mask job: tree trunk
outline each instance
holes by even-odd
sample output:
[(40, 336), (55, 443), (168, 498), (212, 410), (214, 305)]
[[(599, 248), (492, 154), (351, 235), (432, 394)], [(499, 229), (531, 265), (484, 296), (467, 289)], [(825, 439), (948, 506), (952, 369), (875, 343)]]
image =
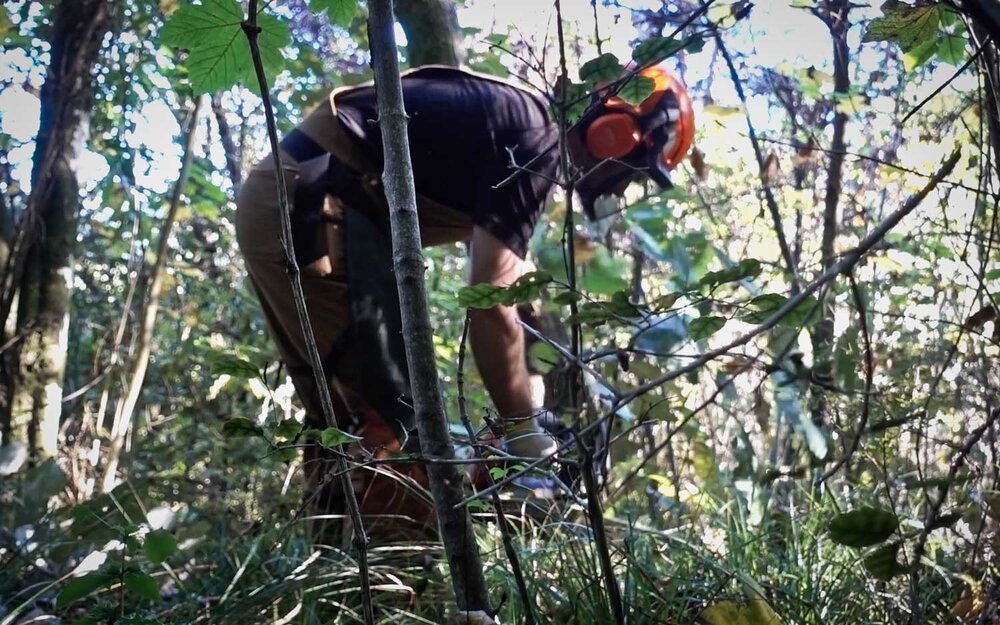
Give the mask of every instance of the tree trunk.
[[(842, 189), (846, 126), (849, 115), (840, 111), (838, 103), (834, 101), (833, 131), (827, 175), (822, 223), (821, 246), (821, 275), (835, 263), (835, 245), (838, 229), (838, 207)], [(833, 45), (834, 85), (835, 94), (848, 95), (850, 89), (849, 56), (847, 33), (849, 27), (848, 14), (851, 3), (847, 0), (830, 0), (827, 4), (826, 20), (830, 31)], [(812, 333), (814, 367), (813, 371), (817, 379), (828, 380), (832, 373), (833, 309), (831, 296), (821, 298), (819, 303), (820, 317)], [(812, 397), (812, 418), (815, 423), (820, 424), (826, 422), (826, 400), (823, 389), (814, 385)]]
[[(433, 333), (427, 308), (424, 268), (416, 206), (416, 197), (409, 147), (393, 24), (392, 0), (370, 0), (369, 33), (384, 154), (383, 182), (389, 206), (395, 272), (400, 298), (402, 323), (421, 450), (428, 460), (451, 460), (455, 456), (440, 390), (433, 343)], [(489, 601), (478, 548), (466, 507), (460, 504), (463, 498), (463, 478), (455, 464), (428, 462), (427, 471), (447, 556), (457, 604), (461, 611), (489, 611)]]
[(153, 330), (157, 316), (164, 273), (169, 252), (169, 240), (181, 202), (181, 196), (188, 177), (193, 157), (193, 145), (203, 98), (198, 97), (188, 116), (181, 167), (172, 191), (167, 214), (160, 228), (155, 259), (149, 275), (146, 301), (143, 307), (138, 328), (138, 337), (135, 359), (127, 388), (116, 409), (110, 437), (110, 446), (101, 488), (106, 492), (112, 490), (116, 484), (116, 473), (121, 453), (145, 379), (152, 347)]
[(93, 83), (91, 74), (111, 22), (113, 3), (108, 0), (64, 0), (53, 10), (50, 39), (51, 61), (40, 98), (40, 128), (37, 136), (32, 175), (32, 192), (6, 267), (0, 322), (11, 312), (14, 292), (18, 292), (16, 334), (19, 339), (10, 404), (10, 439), (26, 443), (37, 456), (50, 456), (56, 453), (66, 355), (72, 273), (72, 256), (76, 240), (79, 191), (74, 162), (88, 135), (88, 124), (93, 98)]
[(414, 67), (429, 64), (456, 66), (460, 65), (464, 59), (464, 51), (460, 43), (460, 33), (455, 4), (452, 0), (400, 0), (396, 5), (397, 17), (407, 36), (407, 50), (410, 66)]
[(242, 179), (242, 162), (240, 146), (236, 143), (224, 109), (220, 94), (212, 96), (212, 107), (222, 145), (223, 145), (226, 162), (226, 168), (233, 186), (232, 197), (236, 198)]

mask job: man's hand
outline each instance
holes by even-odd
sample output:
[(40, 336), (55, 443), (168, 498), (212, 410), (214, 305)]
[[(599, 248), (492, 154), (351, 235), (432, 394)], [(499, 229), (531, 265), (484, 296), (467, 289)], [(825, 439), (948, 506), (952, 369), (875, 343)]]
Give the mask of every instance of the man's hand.
[[(511, 455), (538, 457), (554, 450), (554, 441), (539, 428), (533, 417), (536, 410), (531, 397), (529, 374), (526, 366), (523, 330), (518, 323), (516, 307), (498, 306), (488, 309), (475, 309), (471, 310), (470, 341), (476, 364), (492, 400), (508, 429), (507, 444)], [(473, 230), (471, 249), (471, 265), (470, 284), (486, 283), (508, 287), (525, 272), (525, 262), (485, 229), (476, 226)]]

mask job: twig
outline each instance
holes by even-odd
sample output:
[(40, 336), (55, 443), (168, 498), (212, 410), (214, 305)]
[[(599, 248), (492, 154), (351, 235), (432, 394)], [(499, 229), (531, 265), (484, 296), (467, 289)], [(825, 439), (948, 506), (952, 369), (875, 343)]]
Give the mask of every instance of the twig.
[[(300, 271), (295, 258), (290, 213), (290, 207), (282, 164), (274, 113), (257, 38), (262, 30), (257, 24), (258, 0), (249, 0), (248, 18), (241, 24), (243, 32), (247, 37), (264, 108), (268, 135), (274, 163), (281, 227), (280, 237), (297, 313), (310, 365), (313, 372), (324, 417), (329, 427), (337, 427), (337, 421), (332, 399), (310, 320), (304, 292), (300, 279)], [(353, 543), (357, 551), (361, 594), (365, 624), (371, 625), (375, 623), (367, 558), (368, 540), (342, 446), (337, 446), (336, 464), (341, 473), (341, 485), (344, 492), (346, 507), (352, 522)]]
[(979, 46), (977, 50), (951, 77), (938, 87), (922, 100), (902, 118), (898, 125), (901, 126), (905, 125), (910, 118), (918, 112), (945, 89), (968, 68), (977, 61), (980, 56), (989, 42), (988, 36)]
[[(581, 422), (580, 387), (582, 381), (582, 371), (578, 364), (582, 341), (582, 331), (579, 319), (577, 302), (574, 298), (570, 303), (571, 321), (570, 327), (571, 335), (570, 357), (574, 365), (569, 372), (569, 389), (571, 408), (573, 412), (574, 437), (582, 453), (581, 468), (587, 491), (588, 515), (614, 621), (618, 625), (624, 625), (625, 619), (621, 596), (612, 565), (603, 518), (599, 489), (593, 467), (594, 450), (584, 441), (579, 431)], [(572, 171), (567, 136), (569, 131), (568, 118), (568, 108), (562, 100), (559, 107), (559, 139), (561, 170), (565, 180), (566, 211), (563, 229), (563, 245), (568, 285), (572, 292), (576, 291), (575, 231), (573, 198), (576, 173)], [(561, 0), (555, 0), (561, 81), (564, 86), (569, 85)], [(563, 88), (564, 95), (569, 89)]]
[[(498, 491), (493, 491), (492, 496), (492, 501), (505, 552), (510, 562), (511, 568), (525, 611), (525, 624), (530, 625), (535, 625), (534, 609), (517, 552), (514, 546), (514, 541), (511, 530), (502, 506), (502, 501)], [(476, 434), (468, 415), (464, 384), (464, 368), (466, 357), (466, 348), (470, 324), (470, 316), (467, 310), (464, 322), (462, 335), (459, 347), (457, 376), (458, 398), (458, 404), (461, 420), (470, 439), (470, 443), (477, 457), (481, 455)], [(488, 485), (494, 485), (495, 481), (489, 468), (483, 467)]]
[[(401, 318), (420, 446), (423, 455), (434, 458), (455, 458), (441, 394), (434, 353), (433, 332), (429, 319), (415, 190), (395, 37), (392, 0), (370, 0), (368, 28), (384, 157), (383, 185), (389, 209), (394, 268), (400, 300)], [(463, 480), (456, 466), (448, 464), (429, 464), (426, 469), (447, 557), (458, 610), (490, 612), (489, 598), (480, 557), (467, 508), (460, 503), (463, 498)]]
[[(669, 372), (622, 395), (608, 410), (606, 419), (635, 399), (668, 382), (698, 369), (715, 359), (747, 343), (754, 338), (772, 329), (811, 295), (842, 273), (849, 271), (905, 217), (910, 213), (952, 172), (960, 157), (960, 151), (956, 150), (942, 165), (922, 189), (906, 200), (902, 206), (888, 217), (862, 240), (856, 248), (845, 253), (840, 261), (796, 295), (790, 298), (769, 317), (753, 329), (727, 344), (698, 356), (686, 365)], [(529, 464), (520, 472), (498, 482), (494, 488), (499, 488), (518, 476), (550, 460), (554, 453)], [(485, 489), (463, 501), (463, 504), (488, 494), (492, 489)], [(589, 425), (581, 431), (581, 435), (599, 426), (604, 418)], [(556, 454), (572, 446), (568, 444), (561, 446)]]
[[(747, 100), (738, 71), (723, 41), (718, 28), (715, 24), (711, 24), (711, 30), (718, 49), (726, 63), (735, 89), (743, 107), (748, 128), (749, 135), (757, 161), (765, 198), (772, 220), (781, 253), (788, 270), (793, 294), (799, 290), (799, 285), (796, 264), (783, 229), (782, 221), (776, 199), (768, 183), (764, 180), (765, 170), (765, 158), (747, 107)], [(707, 6), (703, 0), (703, 7)]]
[(845, 253), (841, 260), (835, 264), (817, 279), (788, 300), (769, 317), (751, 331), (723, 346), (705, 353), (688, 364), (638, 387), (623, 395), (612, 411), (659, 386), (693, 371), (714, 359), (729, 352), (735, 348), (746, 344), (753, 338), (771, 329), (809, 297), (823, 286), (854, 266), (905, 217), (919, 206), (923, 200), (954, 168), (960, 157), (960, 151), (956, 150), (922, 189), (912, 196), (896, 211), (888, 217), (862, 240), (856, 248)]
[(857, 309), (865, 351), (865, 389), (863, 395), (862, 414), (855, 434), (844, 456), (840, 459), (823, 475), (818, 480), (817, 485), (821, 485), (835, 474), (843, 466), (848, 463), (857, 450), (862, 436), (867, 431), (867, 427), (870, 416), (870, 405), (874, 371), (874, 359), (870, 334), (868, 327), (866, 310), (860, 290), (852, 272), (848, 277), (853, 298)]
[(1000, 417), (1000, 408), (993, 410), (981, 426), (971, 432), (953, 459), (946, 477), (937, 488), (938, 496), (930, 505), (924, 518), (923, 527), (917, 539), (913, 552), (910, 579), (910, 592), (911, 610), (910, 625), (916, 625), (922, 623), (922, 611), (919, 600), (920, 561), (925, 552), (927, 539), (937, 520), (950, 488), (959, 470), (964, 464), (966, 458), (984, 435)]

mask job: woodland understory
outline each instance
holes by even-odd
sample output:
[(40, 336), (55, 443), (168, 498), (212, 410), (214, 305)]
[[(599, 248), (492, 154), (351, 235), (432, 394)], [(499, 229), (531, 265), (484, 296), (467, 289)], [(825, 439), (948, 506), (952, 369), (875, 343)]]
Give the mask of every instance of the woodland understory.
[[(507, 623), (773, 625), (1000, 624), (1000, 92), (1000, 3), (994, 0), (857, 3), (846, 0), (368, 0), (6, 0), (0, 10), (0, 625), (75, 623)], [(419, 249), (408, 210), (392, 214), (395, 251), (413, 271), (399, 277), (415, 397), (423, 450), (377, 459), (337, 428), (305, 429), (300, 402), (269, 338), (234, 240), (234, 198), (246, 172), (332, 88), (376, 79), (383, 136), (390, 142), (405, 135), (405, 120), (392, 96), (401, 65), (464, 65), (543, 92), (560, 127), (561, 179), (530, 244), (531, 272), (510, 287), (467, 287), (466, 246)], [(674, 173), (672, 190), (635, 182), (616, 212), (592, 222), (572, 199), (581, 172), (568, 165), (566, 137), (601, 88), (638, 103), (652, 88), (637, 70), (660, 62), (684, 80), (696, 105), (696, 147)], [(316, 532), (303, 479), (311, 445), (333, 450), (336, 481), (378, 463), (428, 463), (433, 487), (416, 495), (436, 503), (444, 541), (366, 542), (362, 530), (333, 545)], [(469, 309), (517, 304), (528, 341), (528, 364), (549, 409), (577, 432), (555, 457), (534, 461), (506, 457), (487, 442), (496, 416), (467, 350)], [(408, 154), (387, 149), (385, 182), (391, 206), (406, 204)], [(454, 479), (473, 464), (488, 468), (490, 486), (476, 491)], [(356, 531), (372, 524), (349, 508)]]

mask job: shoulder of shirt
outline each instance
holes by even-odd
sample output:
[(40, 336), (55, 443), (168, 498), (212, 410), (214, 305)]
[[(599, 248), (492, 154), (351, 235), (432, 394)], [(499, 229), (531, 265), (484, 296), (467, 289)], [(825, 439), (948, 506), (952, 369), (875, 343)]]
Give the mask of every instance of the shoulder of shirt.
[[(544, 106), (544, 100), (538, 92), (510, 79), (475, 71), (469, 68), (444, 65), (424, 65), (401, 72), (401, 79), (412, 78), (432, 78), (455, 79), (463, 77), (468, 78), (474, 78), (502, 85), (513, 88), (537, 100)], [(370, 88), (375, 84), (372, 80), (361, 84), (338, 87), (331, 92), (329, 98), (336, 111), (336, 99), (342, 95), (359, 89)]]

